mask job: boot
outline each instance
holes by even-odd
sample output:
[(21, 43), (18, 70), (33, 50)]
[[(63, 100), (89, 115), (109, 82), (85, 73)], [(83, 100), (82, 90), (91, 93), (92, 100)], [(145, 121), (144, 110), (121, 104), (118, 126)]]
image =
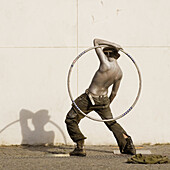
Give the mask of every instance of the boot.
[(84, 147), (84, 140), (81, 140), (77, 141), (77, 146), (71, 153), (70, 151), (70, 156), (86, 156), (86, 153)]
[(130, 136), (127, 138), (126, 139), (127, 142), (123, 151), (122, 154), (126, 154), (135, 155), (136, 154), (136, 150), (134, 145), (133, 144), (131, 137)]

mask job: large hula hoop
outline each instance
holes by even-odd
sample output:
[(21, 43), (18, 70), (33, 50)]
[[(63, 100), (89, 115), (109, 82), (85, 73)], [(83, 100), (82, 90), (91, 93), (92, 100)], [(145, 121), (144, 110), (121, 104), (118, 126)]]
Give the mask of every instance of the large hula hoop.
[(73, 99), (70, 87), (70, 78), (72, 70), (74, 65), (81, 56), (89, 51), (93, 49), (104, 47), (108, 46), (106, 45), (101, 45), (97, 46), (91, 47), (85, 50), (78, 55), (74, 60), (71, 65), (69, 70), (67, 82), (68, 90), (69, 95), (72, 102), (81, 114), (90, 119), (96, 121), (101, 122), (114, 121), (123, 117), (126, 115), (133, 109), (137, 102), (139, 98), (141, 91), (142, 83), (141, 74), (137, 65), (133, 58), (127, 53), (123, 50), (119, 50), (128, 56), (134, 64), (136, 68), (138, 73), (139, 83), (139, 87), (137, 95), (134, 102), (133, 103), (129, 109), (127, 110), (122, 114), (112, 119), (97, 119), (90, 116), (89, 116), (82, 111), (77, 105)]

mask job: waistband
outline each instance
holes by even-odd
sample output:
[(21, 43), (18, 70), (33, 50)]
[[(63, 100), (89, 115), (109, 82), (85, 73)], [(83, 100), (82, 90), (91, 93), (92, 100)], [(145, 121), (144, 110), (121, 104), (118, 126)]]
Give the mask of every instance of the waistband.
[[(92, 105), (95, 106), (95, 102), (94, 99), (99, 99), (104, 98), (109, 96), (105, 95), (99, 95), (99, 96), (92, 93), (87, 89), (85, 92), (88, 96), (90, 100)], [(100, 106), (100, 108), (105, 108), (109, 106), (107, 105), (105, 106)], [(97, 107), (99, 107), (98, 105)]]

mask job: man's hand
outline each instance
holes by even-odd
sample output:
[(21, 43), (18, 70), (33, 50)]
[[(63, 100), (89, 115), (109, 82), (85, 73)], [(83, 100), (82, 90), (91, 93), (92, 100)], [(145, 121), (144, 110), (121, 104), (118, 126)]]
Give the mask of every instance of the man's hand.
[(122, 50), (124, 49), (119, 45), (115, 43), (112, 44), (113, 48), (115, 48), (117, 51)]
[(116, 46), (117, 50), (117, 51), (122, 50), (124, 49), (119, 45)]
[(110, 105), (111, 103), (115, 97), (116, 95), (116, 93), (112, 92), (110, 96), (109, 95)]

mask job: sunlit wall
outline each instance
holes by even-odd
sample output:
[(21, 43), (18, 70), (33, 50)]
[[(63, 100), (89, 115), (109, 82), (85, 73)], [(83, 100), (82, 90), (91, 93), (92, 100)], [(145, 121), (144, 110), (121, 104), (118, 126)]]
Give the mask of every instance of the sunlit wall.
[[(169, 106), (170, 102), (169, 98), (170, 76), (170, 23), (169, 16), (170, 0), (105, 0), (66, 0), (1, 0), (0, 3), (0, 105), (0, 144), (25, 144), (58, 143), (73, 144), (67, 132), (64, 121), (65, 117), (71, 106), (71, 101), (69, 98), (67, 90), (67, 77), (69, 68), (76, 55), (93, 45), (93, 38), (99, 38), (118, 43), (133, 57), (140, 69), (142, 76), (142, 92), (138, 102), (133, 110), (126, 116), (118, 121), (132, 137), (135, 144), (150, 143), (166, 143), (170, 142), (170, 125)], [(123, 79), (117, 96), (111, 107), (114, 116), (120, 115), (130, 107), (136, 96), (138, 88), (138, 75), (134, 65), (123, 53), (119, 61), (123, 73)], [(73, 69), (71, 80), (71, 87), (74, 98), (83, 93), (90, 83), (91, 79), (99, 65), (98, 59), (94, 51), (91, 51), (83, 55)], [(85, 118), (80, 122), (80, 127), (87, 139), (85, 144), (116, 144), (115, 139), (104, 123), (96, 122)], [(89, 114), (94, 117), (99, 118), (97, 114), (93, 112)]]

